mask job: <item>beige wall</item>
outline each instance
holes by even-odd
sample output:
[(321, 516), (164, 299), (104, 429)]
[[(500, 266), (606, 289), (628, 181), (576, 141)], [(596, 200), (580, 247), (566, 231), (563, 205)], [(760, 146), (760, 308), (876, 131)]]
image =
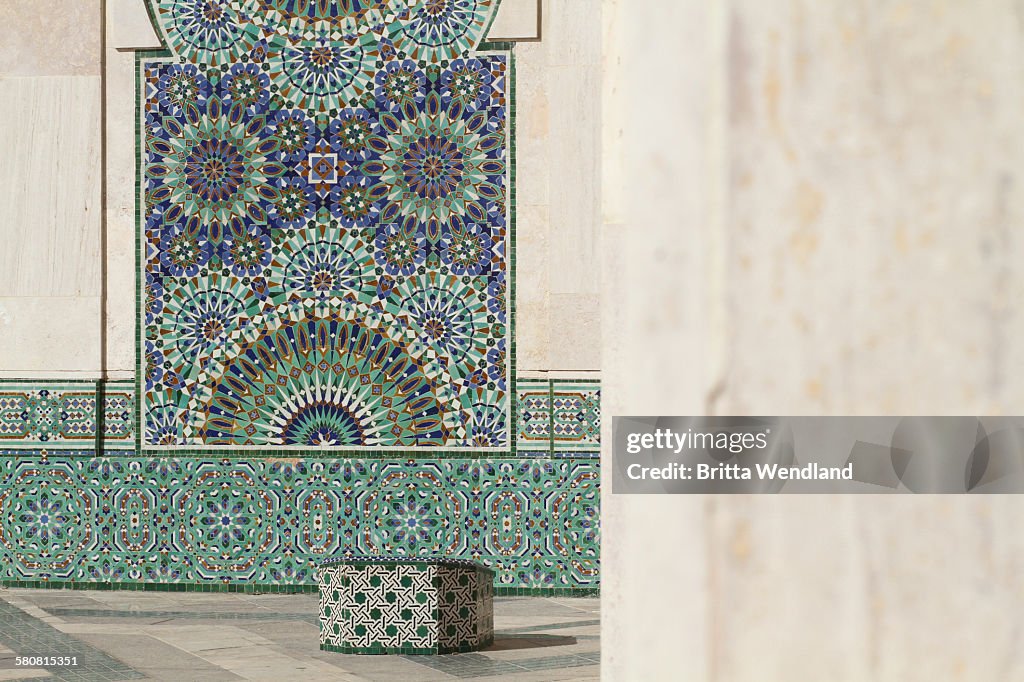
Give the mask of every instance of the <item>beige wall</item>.
[[(598, 0), (549, 0), (543, 3), (540, 42), (523, 42), (516, 45), (517, 127), (517, 245), (518, 367), (523, 370), (600, 370), (600, 357), (600, 139), (601, 94), (600, 71), (600, 9)], [(527, 0), (516, 0), (520, 4), (532, 4)]]
[(100, 336), (102, 269), (100, 240), (101, 186), (100, 4), (86, 0), (47, 0), (39, 2), (0, 2), (0, 158), (0, 185), (4, 202), (0, 222), (0, 378), (96, 376), (100, 368), (101, 341)]
[(150, 22), (143, 0), (116, 0), (107, 4), (106, 84), (107, 196), (106, 227), (109, 235), (106, 256), (109, 283), (106, 327), (108, 339), (106, 361), (108, 375), (114, 378), (130, 378), (135, 376), (135, 340), (136, 328), (135, 285), (136, 177), (135, 116), (137, 95), (135, 77), (135, 53), (130, 48), (160, 48), (160, 43)]
[[(605, 414), (965, 414), (1018, 412), (1024, 396), (1024, 366), (1018, 339), (1024, 318), (1022, 211), (1024, 16), (1012, 0), (895, 2), (783, 0), (605, 0), (603, 326)], [(615, 497), (606, 488), (603, 503), (604, 673), (606, 679), (769, 680), (1024, 680), (1019, 631), (1024, 611), (1024, 537), (1015, 529), (1024, 505), (1017, 497)]]

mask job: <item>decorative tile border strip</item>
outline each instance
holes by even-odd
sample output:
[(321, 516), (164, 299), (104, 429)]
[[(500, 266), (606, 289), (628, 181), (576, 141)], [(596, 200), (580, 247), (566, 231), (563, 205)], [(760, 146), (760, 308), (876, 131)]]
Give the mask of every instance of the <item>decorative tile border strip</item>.
[(521, 456), (576, 456), (599, 455), (601, 419), (600, 400), (600, 382), (596, 380), (519, 379), (516, 385), (517, 432), (516, 449)]
[(551, 385), (549, 380), (533, 379), (518, 379), (516, 387), (517, 436), (516, 441), (516, 450), (537, 453), (549, 451), (552, 447), (551, 432)]
[(554, 379), (552, 383), (552, 429), (553, 453), (580, 451), (600, 452), (601, 413), (600, 406), (601, 395), (599, 382), (593, 381), (586, 382)]
[(88, 588), (261, 591), (295, 591), (315, 588), (315, 564), (332, 555), (396, 554), (443, 556), (476, 560), (496, 570), (498, 594), (561, 593), (599, 587), (599, 463), (589, 459), (447, 459), (443, 460), (142, 458), (133, 456), (97, 457), (90, 452), (36, 453), (0, 451), (0, 582), (14, 585), (47, 584)]
[[(0, 380), (0, 449), (70, 449), (107, 451), (111, 454), (135, 449), (134, 419), (135, 389), (133, 381), (91, 381), (37, 380)], [(595, 380), (521, 379), (516, 384), (516, 420), (518, 427), (516, 450), (519, 456), (542, 457), (582, 457), (598, 455), (600, 450), (600, 382)], [(403, 457), (438, 459), (450, 454), (465, 458), (464, 454), (424, 450), (401, 453)], [(97, 443), (96, 403), (98, 395), (105, 407), (101, 422), (105, 437), (102, 443)], [(395, 452), (382, 451), (378, 453), (359, 453), (365, 457), (395, 458)], [(254, 457), (281, 455), (268, 451), (248, 454)], [(186, 450), (178, 456), (200, 455)], [(228, 450), (224, 456), (234, 456), (240, 453)]]
[[(105, 382), (101, 380), (0, 380), (0, 448), (19, 449), (85, 449), (134, 450), (133, 418), (135, 389), (132, 381)], [(103, 404), (102, 414), (97, 415), (97, 404)]]

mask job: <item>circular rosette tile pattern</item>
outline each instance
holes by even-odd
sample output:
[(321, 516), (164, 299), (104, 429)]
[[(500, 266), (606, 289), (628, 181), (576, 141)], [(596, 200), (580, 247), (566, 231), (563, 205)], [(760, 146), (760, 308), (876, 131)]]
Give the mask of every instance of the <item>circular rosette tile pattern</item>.
[(148, 206), (161, 207), (164, 225), (185, 225), (185, 233), (204, 233), (212, 246), (219, 246), (228, 230), (242, 236), (250, 224), (266, 224), (268, 211), (279, 194), (272, 181), (285, 172), (285, 167), (277, 158), (279, 143), (264, 115), (252, 115), (240, 102), (227, 110), (219, 97), (210, 97), (192, 116), (151, 118), (146, 143), (147, 155), (145, 173), (147, 183), (146, 200)]
[(193, 64), (171, 64), (161, 70), (152, 79), (147, 81), (147, 93), (150, 100), (155, 100), (163, 113), (175, 116), (181, 115), (188, 111), (190, 116), (194, 117), (198, 115), (199, 107), (204, 106), (207, 99), (212, 93), (212, 87), (206, 76)]
[(297, 40), (320, 34), (333, 41), (350, 40), (369, 33), (380, 33), (389, 25), (408, 18), (410, 6), (414, 4), (414, 0), (237, 0), (231, 4), (236, 7), (238, 16), (268, 35), (279, 34)]
[(358, 493), (354, 498), (358, 513), (363, 517), (359, 549), (369, 555), (395, 554), (409, 556), (423, 555), (440, 556), (458, 556), (467, 550), (466, 537), (457, 521), (466, 513), (465, 497), (454, 492), (448, 481), (448, 469), (444, 463), (424, 462), (414, 470), (401, 463), (382, 465), (375, 485)]
[(377, 38), (371, 32), (345, 40), (331, 40), (320, 35), (294, 40), (279, 36), (273, 37), (268, 48), (268, 72), (277, 94), (287, 107), (303, 110), (311, 114), (328, 114), (333, 116), (346, 107), (359, 105), (367, 92), (372, 92), (375, 65), (379, 55)]
[(302, 231), (285, 240), (277, 250), (273, 264), (270, 283), (280, 301), (291, 300), (297, 297), (321, 301), (336, 299), (351, 301), (367, 301), (375, 294), (376, 284), (372, 268), (367, 265), (372, 263), (370, 247), (363, 242), (358, 231), (321, 225), (315, 229)]
[(175, 491), (173, 501), (181, 517), (193, 521), (177, 529), (177, 544), (195, 559), (197, 576), (204, 579), (251, 578), (279, 547), (279, 536), (275, 529), (275, 510), (280, 507), (278, 493), (262, 485), (255, 466), (241, 461), (232, 467), (223, 467), (216, 463), (203, 462), (188, 487)]
[(433, 244), (440, 243), (442, 235), (460, 229), (463, 222), (487, 223), (489, 203), (503, 201), (506, 167), (503, 154), (505, 142), (505, 129), (490, 131), (485, 113), (468, 114), (458, 100), (445, 107), (438, 93), (432, 92), (411, 116), (381, 113), (380, 120), (385, 138), (379, 158), (364, 162), (361, 172), (376, 179), (388, 201), (381, 214), (382, 221), (389, 222), (406, 217), (413, 217), (421, 223), (428, 241)]
[(161, 350), (168, 369), (181, 377), (187, 388), (194, 380), (196, 373), (209, 366), (213, 358), (219, 357), (230, 338), (259, 312), (258, 299), (250, 287), (243, 285), (239, 278), (213, 275), (178, 282), (167, 294), (165, 306), (166, 314), (161, 318), (164, 325), (155, 344)]
[(169, 47), (177, 54), (191, 62), (215, 66), (239, 60), (250, 50), (251, 40), (248, 34), (248, 22), (239, 13), (231, 0), (150, 0), (150, 4), (167, 40)]
[(435, 349), (439, 357), (446, 358), (449, 372), (454, 379), (468, 376), (479, 366), (486, 354), (488, 338), (492, 330), (485, 303), (473, 281), (452, 275), (426, 274), (405, 278), (391, 296), (422, 342)]
[(393, 447), (436, 446), (446, 443), (452, 418), (447, 374), (434, 360), (434, 353), (419, 344), (401, 321), (359, 306), (333, 301), (328, 307), (341, 313), (329, 312), (320, 317), (311, 309), (295, 318), (255, 326), (255, 337), (238, 343), (236, 352), (206, 378), (200, 374), (199, 384), (211, 386), (207, 396), (192, 398), (187, 412), (201, 416), (192, 436), (207, 444), (273, 445), (312, 448), (347, 446)]
[(402, 22), (394, 37), (395, 46), (400, 52), (423, 65), (437, 64), (467, 55), (482, 37), (492, 8), (496, 3), (491, 0), (416, 0), (408, 15), (408, 19)]

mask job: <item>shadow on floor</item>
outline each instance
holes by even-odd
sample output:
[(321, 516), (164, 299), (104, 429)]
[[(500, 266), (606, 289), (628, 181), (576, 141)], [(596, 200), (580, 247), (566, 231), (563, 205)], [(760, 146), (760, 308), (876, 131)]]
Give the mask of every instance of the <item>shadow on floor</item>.
[(493, 644), (481, 651), (495, 651), (552, 647), (573, 645), (577, 643), (577, 639), (572, 636), (567, 636), (540, 634), (506, 634), (496, 633)]

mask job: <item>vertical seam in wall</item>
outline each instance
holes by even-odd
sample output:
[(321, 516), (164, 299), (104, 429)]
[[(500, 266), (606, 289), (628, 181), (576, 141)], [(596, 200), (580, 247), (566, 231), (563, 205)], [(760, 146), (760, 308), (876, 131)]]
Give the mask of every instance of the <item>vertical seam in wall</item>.
[(95, 419), (95, 434), (94, 451), (98, 457), (103, 455), (103, 450), (104, 440), (103, 435), (105, 431), (105, 412), (104, 408), (105, 396), (105, 382), (103, 378), (98, 378), (95, 383), (94, 399)]
[[(107, 49), (108, 45), (107, 26), (107, 0), (100, 0), (100, 172), (100, 232), (99, 239), (100, 271), (99, 342), (99, 374), (101, 382), (108, 377), (108, 293), (109, 289), (108, 278), (108, 150), (107, 139), (108, 105), (107, 99), (108, 86)], [(103, 411), (98, 401), (97, 429), (102, 433), (100, 429)]]
[[(715, 415), (728, 384), (728, 362), (727, 269), (726, 250), (727, 246), (728, 144), (729, 109), (728, 96), (728, 0), (716, 0), (709, 4), (709, 59), (711, 66), (707, 118), (707, 161), (709, 173), (708, 228), (708, 307), (710, 323), (707, 328), (704, 355), (711, 360), (705, 399), (705, 415)], [(707, 671), (710, 682), (716, 682), (721, 677), (722, 625), (719, 610), (721, 588), (717, 557), (717, 503), (714, 497), (709, 497), (706, 504), (704, 523), (706, 539), (707, 600), (705, 604), (708, 627)]]
[(706, 576), (707, 591), (705, 606), (708, 624), (707, 645), (707, 664), (706, 668), (709, 682), (715, 682), (720, 679), (720, 654), (721, 624), (716, 607), (720, 588), (720, 584), (715, 557), (717, 552), (717, 505), (715, 496), (706, 496), (703, 518), (705, 532)]
[(707, 416), (716, 414), (728, 383), (728, 347), (727, 254), (727, 245), (728, 143), (729, 106), (728, 101), (728, 0), (717, 0), (709, 4), (709, 45), (711, 69), (707, 117), (707, 159), (709, 183), (707, 272), (709, 284), (707, 306), (709, 323), (707, 327), (705, 355), (710, 360), (704, 409)]

